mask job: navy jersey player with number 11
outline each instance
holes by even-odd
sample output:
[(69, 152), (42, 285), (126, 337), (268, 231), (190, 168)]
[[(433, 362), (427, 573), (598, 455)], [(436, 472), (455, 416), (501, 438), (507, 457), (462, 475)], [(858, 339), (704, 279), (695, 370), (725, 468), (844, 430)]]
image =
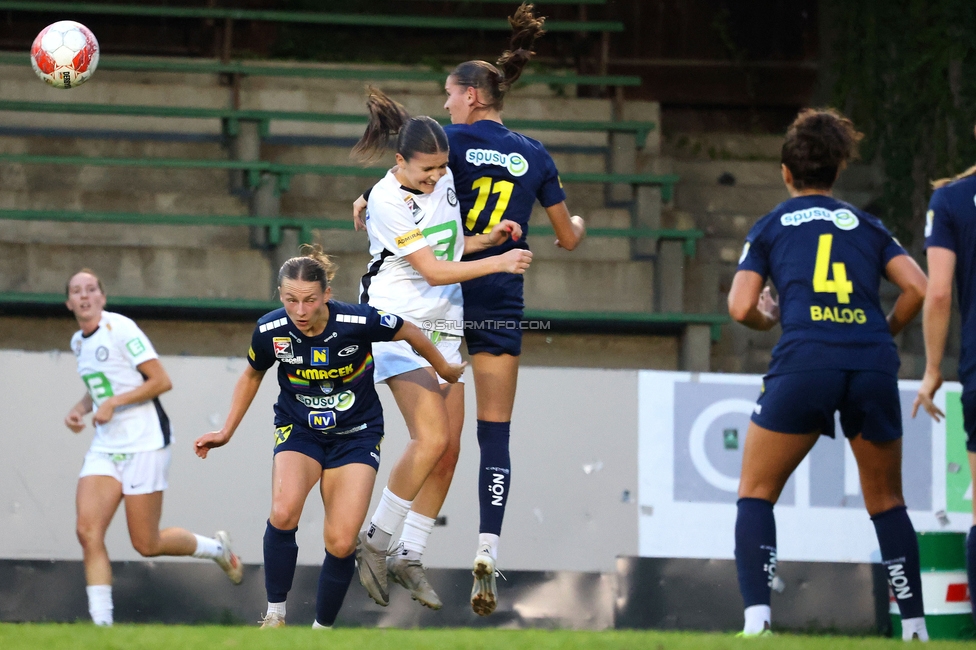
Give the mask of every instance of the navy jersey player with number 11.
[[(902, 616), (904, 638), (928, 639), (923, 614), (918, 545), (905, 506), (901, 483), (902, 429), (897, 375), (899, 360), (893, 338), (919, 311), (926, 288), (926, 276), (877, 218), (831, 197), (831, 188), (860, 138), (851, 121), (830, 110), (804, 110), (789, 128), (782, 149), (782, 176), (791, 198), (759, 220), (749, 232), (728, 299), (731, 317), (752, 328), (766, 331), (781, 322), (783, 333), (774, 351), (747, 433), (743, 456), (735, 534), (735, 557), (745, 609), (744, 635), (763, 634), (770, 626), (770, 587), (776, 571), (777, 551), (773, 507), (790, 475), (822, 435), (833, 437), (836, 411), (857, 462), (865, 506), (874, 524), (884, 564)], [(902, 289), (891, 312), (886, 317), (879, 300), (879, 283), (883, 276)], [(779, 292), (779, 304), (763, 286), (768, 278)]]
[(458, 381), (464, 366), (448, 363), (430, 340), (417, 327), (393, 314), (381, 312), (366, 304), (356, 305), (330, 300), (334, 266), (316, 245), (305, 255), (287, 260), (279, 272), (278, 285), (283, 307), (259, 318), (248, 354), (249, 363), (235, 386), (230, 410), (223, 428), (200, 437), (195, 444), (197, 455), (205, 459), (210, 450), (228, 443), (256, 394), (266, 371), (278, 363), (279, 396), (275, 405), (271, 511), (264, 538), (264, 563), (268, 608), (262, 627), (279, 627), (284, 624), (286, 597), (291, 588), (299, 551), (295, 539), (299, 520), (309, 491), (319, 482), (326, 518), (324, 535), (326, 552), (318, 587), (315, 627), (330, 627), (335, 620), (354, 572), (356, 540), (367, 511), (380, 459), (380, 444), (383, 437), (383, 412), (373, 384), (372, 342), (405, 340), (449, 383)]

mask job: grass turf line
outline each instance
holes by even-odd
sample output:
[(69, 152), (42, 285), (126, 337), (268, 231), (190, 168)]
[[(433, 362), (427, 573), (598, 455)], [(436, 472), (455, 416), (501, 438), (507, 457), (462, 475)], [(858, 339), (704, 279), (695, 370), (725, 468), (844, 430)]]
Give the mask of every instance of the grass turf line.
[[(903, 643), (900, 639), (783, 635), (757, 639), (738, 639), (730, 634), (617, 630), (597, 631), (467, 629), (422, 629), (418, 630), (343, 628), (332, 630), (312, 630), (304, 626), (262, 631), (254, 627), (147, 625), (118, 625), (113, 628), (98, 628), (90, 624), (0, 624), (0, 649), (11, 650), (26, 648), (94, 650), (137, 650), (164, 649), (169, 650), (276, 649), (303, 649), (322, 647), (331, 650), (361, 650), (365, 647), (381, 650), (471, 649), (502, 648), (506, 650), (620, 649), (649, 650), (727, 650), (757, 648), (793, 650), (832, 650), (890, 648)], [(959, 642), (940, 641), (925, 646), (930, 650), (962, 648)]]

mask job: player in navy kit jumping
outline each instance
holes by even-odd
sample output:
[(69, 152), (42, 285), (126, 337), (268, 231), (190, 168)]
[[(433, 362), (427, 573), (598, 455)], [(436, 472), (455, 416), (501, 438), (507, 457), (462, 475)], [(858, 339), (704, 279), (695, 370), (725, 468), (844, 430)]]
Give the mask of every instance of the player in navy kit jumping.
[[(902, 431), (897, 372), (900, 364), (893, 337), (919, 312), (926, 289), (926, 276), (877, 218), (831, 197), (831, 187), (861, 138), (850, 121), (831, 110), (803, 110), (789, 128), (782, 150), (782, 177), (792, 198), (759, 220), (749, 232), (728, 299), (730, 316), (753, 329), (768, 330), (781, 322), (783, 333), (775, 349), (749, 427), (744, 448), (735, 534), (735, 554), (741, 592), (745, 603), (745, 635), (760, 634), (770, 627), (770, 585), (776, 569), (776, 539), (773, 507), (790, 475), (822, 435), (834, 437), (834, 414), (839, 410), (841, 425), (857, 461), (865, 505), (874, 524), (889, 578), (898, 580), (894, 592), (902, 615), (904, 638), (927, 639), (923, 611), (917, 540), (905, 507), (901, 486)], [(883, 276), (902, 289), (890, 314), (885, 315), (879, 301), (879, 283)], [(768, 278), (779, 292), (778, 304), (764, 285)]]
[(310, 247), (309, 254), (288, 260), (279, 271), (279, 292), (284, 307), (259, 318), (248, 354), (249, 365), (237, 382), (224, 428), (201, 436), (195, 443), (197, 455), (205, 459), (209, 450), (228, 443), (257, 392), (266, 371), (277, 362), (280, 394), (275, 406), (274, 457), (272, 480), (272, 507), (264, 539), (264, 554), (268, 609), (262, 627), (278, 627), (284, 624), (286, 596), (292, 585), (298, 550), (294, 536), (308, 492), (319, 482), (326, 515), (325, 537), (326, 557), (319, 578), (315, 627), (332, 626), (354, 573), (356, 539), (365, 517), (379, 464), (383, 425), (383, 412), (373, 384), (372, 342), (404, 340), (417, 350), (447, 382), (456, 382), (463, 370), (460, 364), (449, 364), (421, 330), (397, 316), (373, 308), (330, 300), (334, 266), (318, 247)]
[[(955, 275), (962, 320), (961, 327), (962, 338), (958, 372), (963, 388), (961, 399), (971, 477), (976, 476), (976, 317), (976, 208), (976, 165), (958, 176), (933, 183), (935, 191), (930, 200), (925, 229), (925, 244), (928, 264), (929, 284), (923, 311), (923, 327), (926, 352), (926, 369), (913, 409), (913, 418), (921, 405), (937, 421), (945, 415), (932, 401), (942, 382), (941, 364), (948, 334), (952, 302), (952, 283)], [(974, 505), (972, 526), (967, 539), (967, 565), (969, 590), (974, 622), (976, 619), (976, 561), (976, 505)]]
[[(518, 222), (524, 235), (529, 234), (529, 219), (536, 200), (544, 207), (556, 234), (556, 246), (569, 250), (576, 248), (585, 235), (584, 219), (570, 214), (554, 161), (541, 143), (504, 127), (501, 115), (505, 97), (531, 57), (534, 41), (543, 34), (544, 19), (534, 16), (532, 5), (523, 4), (509, 20), (514, 30), (509, 49), (497, 60), (497, 66), (483, 61), (470, 61), (457, 66), (445, 81), (446, 104), (453, 125), (445, 127), (450, 145), (449, 168), (453, 171), (466, 236), (487, 239), (502, 218)], [(490, 615), (497, 606), (495, 575), (499, 537), (511, 484), (509, 435), (516, 390), (522, 334), (520, 327), (524, 308), (522, 275), (492, 274), (462, 283), (466, 343), (471, 359), (477, 401), (478, 439), (481, 452), (479, 476), (480, 532), (473, 572), (472, 609), (480, 615)], [(414, 501), (414, 509), (443, 501), (452, 480), (456, 458), (446, 453)], [(528, 248), (523, 237), (463, 257), (466, 261), (505, 253), (514, 248)], [(360, 199), (353, 208), (357, 229), (366, 229), (360, 214), (366, 203)]]

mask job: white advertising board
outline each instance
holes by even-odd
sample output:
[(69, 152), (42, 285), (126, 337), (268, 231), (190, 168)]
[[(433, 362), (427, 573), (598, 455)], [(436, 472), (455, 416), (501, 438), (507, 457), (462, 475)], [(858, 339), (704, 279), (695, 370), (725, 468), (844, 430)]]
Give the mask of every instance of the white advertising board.
[[(642, 557), (734, 558), (734, 529), (738, 483), (744, 439), (762, 382), (762, 376), (643, 371), (639, 375), (639, 547)], [(779, 558), (788, 560), (857, 562), (878, 561), (879, 553), (874, 528), (864, 508), (855, 460), (837, 422), (837, 439), (823, 437), (789, 480), (775, 508)], [(971, 523), (972, 487), (968, 472), (958, 384), (948, 382), (935, 398), (948, 417), (938, 424), (923, 412), (911, 419), (911, 407), (920, 382), (903, 381), (899, 382), (904, 429), (903, 481), (906, 504), (917, 531), (968, 531)]]

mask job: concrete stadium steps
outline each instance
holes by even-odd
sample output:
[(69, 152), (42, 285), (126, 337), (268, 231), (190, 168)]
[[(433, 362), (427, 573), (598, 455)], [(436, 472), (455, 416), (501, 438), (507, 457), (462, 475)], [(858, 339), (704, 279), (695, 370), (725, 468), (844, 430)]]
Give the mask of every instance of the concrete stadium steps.
[(177, 214), (247, 215), (247, 204), (240, 197), (218, 192), (196, 193), (176, 191), (155, 191), (138, 188), (131, 188), (121, 191), (91, 191), (75, 188), (68, 192), (39, 191), (35, 189), (8, 189), (0, 184), (0, 209), (56, 209), (101, 212), (129, 212)]
[(525, 276), (525, 303), (527, 309), (541, 309), (607, 312), (611, 311), (634, 312), (652, 312), (654, 303), (654, 268), (652, 262), (626, 261), (572, 261), (544, 259), (534, 263)]
[[(631, 249), (630, 240), (622, 238), (587, 238), (572, 252), (554, 246), (555, 235), (531, 235), (533, 227), (552, 227), (544, 209), (537, 206), (530, 221), (528, 242), (533, 254), (535, 263), (545, 260), (556, 260), (569, 262), (580, 261), (606, 261), (623, 262), (631, 260)], [(587, 211), (581, 215), (586, 219), (587, 228), (629, 228), (631, 219), (629, 211), (624, 209), (602, 208)]]

